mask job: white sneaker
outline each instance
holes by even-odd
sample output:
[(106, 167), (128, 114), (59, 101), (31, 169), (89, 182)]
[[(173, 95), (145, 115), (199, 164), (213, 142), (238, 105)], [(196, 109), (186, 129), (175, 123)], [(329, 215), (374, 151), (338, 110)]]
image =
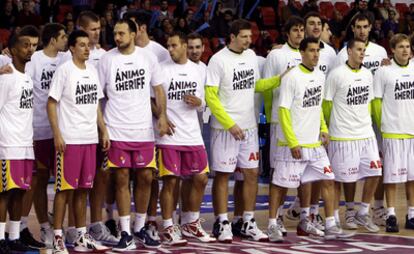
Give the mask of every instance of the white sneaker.
[(185, 237), (194, 238), (202, 242), (208, 243), (215, 242), (216, 242), (216, 238), (212, 237), (202, 228), (200, 218), (195, 221), (190, 223), (184, 224), (181, 227), (181, 231), (182, 233)]
[(342, 228), (341, 228), (336, 225), (329, 228), (325, 229), (325, 234), (324, 238), (327, 240), (343, 239), (353, 237), (355, 234), (355, 232), (347, 232), (342, 230)]
[(277, 221), (277, 225), (280, 231), (282, 232), (283, 236), (287, 236), (287, 230), (284, 225), (283, 217), (282, 216), (278, 216)]
[(300, 212), (301, 214), (300, 206), (296, 205), (296, 202), (294, 202), (288, 209), (286, 212), (286, 217), (291, 220), (298, 221), (300, 220)]
[(249, 221), (245, 221), (242, 228), (241, 233), (243, 236), (248, 237), (252, 240), (261, 242), (270, 240), (269, 239), (269, 237), (258, 228), (254, 218), (253, 218)]
[(61, 236), (54, 236), (53, 241), (53, 248), (52, 253), (55, 254), (69, 254), (68, 250), (66, 248), (63, 240)]
[(324, 231), (325, 228), (323, 219), (321, 215), (320, 214), (314, 215), (315, 214), (310, 214), (311, 221), (316, 228), (322, 231)]
[(322, 237), (324, 236), (324, 232), (315, 227), (315, 225), (308, 219), (304, 219), (300, 221), (297, 227), (297, 235), (300, 236), (311, 236)]
[(371, 216), (369, 214), (361, 215), (358, 213), (356, 213), (355, 220), (356, 224), (365, 227), (369, 232), (376, 233), (380, 231), (379, 227), (373, 223)]
[(345, 228), (348, 229), (354, 230), (358, 228), (358, 226), (355, 221), (355, 219), (356, 211), (353, 209), (347, 209), (345, 212)]
[(372, 217), (373, 223), (374, 223), (378, 226), (386, 226), (387, 212), (385, 208), (383, 207), (377, 208), (373, 208), (373, 207), (371, 208), (372, 212)]
[(272, 242), (283, 242), (283, 235), (281, 231), (277, 225), (271, 225), (268, 229), (267, 234), (268, 232), (269, 241)]
[(175, 225), (168, 227), (162, 231), (163, 243), (169, 246), (184, 246), (187, 244), (187, 240), (183, 239), (178, 232), (176, 228), (176, 227), (173, 226)]
[(99, 244), (87, 233), (83, 234), (84, 235), (79, 236), (74, 245), (74, 251), (79, 252), (103, 252), (108, 251), (111, 249), (107, 247)]
[(73, 247), (78, 237), (78, 233), (76, 229), (77, 228), (69, 228), (69, 229), (65, 231), (65, 245), (69, 247)]
[(225, 243), (231, 243), (233, 239), (233, 237), (231, 225), (228, 220), (221, 222), (220, 223), (217, 219), (213, 227), (213, 234), (216, 239), (220, 242)]
[(49, 249), (53, 248), (54, 233), (52, 228), (45, 229), (41, 227), (40, 232), (41, 230), (41, 237), (40, 235), (41, 242), (42, 242), (47, 246), (45, 247)]
[(89, 228), (89, 233), (91, 237), (95, 240), (100, 242), (105, 245), (116, 246), (119, 242), (120, 238), (118, 238), (112, 235), (107, 227), (101, 222), (99, 222), (99, 223), (90, 227)]

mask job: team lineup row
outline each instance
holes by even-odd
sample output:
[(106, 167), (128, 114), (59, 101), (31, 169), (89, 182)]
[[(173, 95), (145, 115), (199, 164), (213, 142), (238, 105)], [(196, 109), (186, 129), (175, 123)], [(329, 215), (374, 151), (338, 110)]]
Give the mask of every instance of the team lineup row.
[[(169, 36), (167, 50), (150, 40), (146, 31), (147, 23), (138, 13), (130, 12), (113, 27), (117, 47), (107, 52), (98, 48), (100, 23), (95, 14), (85, 11), (79, 18), (79, 30), (67, 36), (60, 24), (47, 24), (42, 33), (43, 50), (36, 51), (39, 36), (35, 27), (27, 26), (10, 40), (11, 63), (1, 68), (0, 92), (0, 158), (2, 162), (2, 180), (0, 199), (0, 246), (2, 253), (48, 247), (55, 253), (67, 253), (62, 228), (67, 203), (74, 218), (69, 223), (76, 228), (66, 231), (66, 245), (72, 244), (75, 251), (90, 252), (113, 250), (121, 252), (136, 249), (135, 239), (146, 248), (156, 248), (163, 244), (174, 246), (186, 245), (188, 237), (205, 242), (231, 242), (234, 234), (260, 241), (282, 242), (285, 231), (283, 224), (283, 201), (288, 188), (299, 188), (297, 202), (300, 208), (297, 234), (318, 236), (332, 239), (352, 237), (353, 233), (342, 230), (338, 205), (343, 183), (347, 209), (344, 226), (351, 230), (363, 225), (370, 232), (379, 232), (377, 224), (385, 225), (388, 232), (398, 232), (398, 225), (394, 210), (396, 183), (407, 183), (408, 208), (406, 228), (414, 229), (414, 171), (410, 168), (413, 150), (413, 120), (409, 113), (413, 99), (411, 45), (408, 36), (397, 34), (390, 42), (395, 58), (388, 62), (385, 49), (367, 40), (371, 24), (365, 15), (357, 15), (351, 24), (355, 36), (338, 55), (328, 44), (320, 41), (322, 26), (319, 13), (310, 13), (304, 19), (293, 17), (286, 22), (287, 44), (271, 51), (265, 60), (261, 60), (249, 47), (251, 43), (251, 28), (249, 22), (237, 19), (231, 26), (229, 44), (212, 57), (207, 67), (200, 61), (203, 39), (196, 35), (186, 36), (178, 32)], [(257, 188), (259, 147), (254, 92), (263, 94), (267, 116), (271, 123), (271, 144), (270, 159), (273, 170), (269, 195), (269, 226), (266, 234), (257, 227), (254, 217)], [(215, 173), (212, 188), (214, 213), (217, 217), (212, 237), (201, 227), (200, 208), (210, 166)], [(231, 224), (227, 214), (228, 180), (237, 168), (244, 181), (240, 197), (244, 210)], [(197, 115), (207, 105), (211, 111), (211, 160), (208, 164)], [(121, 235), (112, 234), (102, 222), (102, 210), (105, 191), (107, 204), (116, 201)], [(55, 195), (53, 209), (53, 229), (48, 220), (46, 188), (51, 168), (55, 175)], [(41, 243), (33, 239), (27, 227), (27, 217), (33, 203), (41, 228)], [(159, 183), (153, 175), (156, 167), (163, 182), (160, 199), (163, 228), (159, 237), (155, 221)], [(369, 213), (370, 204), (378, 185), (385, 186), (387, 201), (386, 213), (381, 198), (374, 202), (374, 223)], [(364, 190), (359, 211), (354, 210), (355, 182), (365, 178)], [(175, 225), (172, 218), (178, 201), (177, 184), (182, 179), (181, 204), (181, 226)], [(136, 212), (132, 230), (130, 221), (131, 203), (130, 178), (134, 182), (132, 190)], [(86, 228), (86, 205), (88, 193), (91, 206), (91, 226)], [(320, 196), (324, 199), (325, 224), (321, 218), (318, 205)], [(7, 242), (5, 235), (7, 210), (10, 218)], [(374, 133), (371, 114), (378, 129)]]

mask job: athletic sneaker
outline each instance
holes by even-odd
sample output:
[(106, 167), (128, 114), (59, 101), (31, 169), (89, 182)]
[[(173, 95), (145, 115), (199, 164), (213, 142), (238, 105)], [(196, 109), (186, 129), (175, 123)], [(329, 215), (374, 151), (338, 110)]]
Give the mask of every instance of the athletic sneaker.
[(300, 207), (295, 205), (295, 203), (293, 203), (288, 209), (286, 213), (286, 217), (291, 220), (298, 221), (300, 220)]
[(110, 232), (113, 236), (118, 237), (119, 235), (117, 224), (115, 220), (111, 219), (105, 222), (105, 226), (109, 229)]
[(87, 233), (82, 234), (84, 235), (79, 236), (75, 243), (74, 251), (79, 252), (105, 252), (110, 250), (111, 249), (98, 243)]
[(357, 226), (355, 219), (356, 211), (353, 209), (347, 209), (345, 212), (345, 228), (353, 230), (358, 228), (358, 224)]
[(0, 253), (5, 254), (10, 254), (11, 252), (6, 240), (2, 239), (4, 240), (0, 240)]
[(33, 238), (33, 236), (27, 227), (20, 232), (20, 241), (24, 244), (30, 248), (35, 249), (37, 250), (46, 248), (46, 245), (41, 242), (40, 242)]
[(71, 247), (73, 247), (78, 237), (78, 233), (76, 229), (77, 228), (69, 228), (65, 233), (65, 242), (66, 246)]
[(151, 232), (149, 230), (145, 225), (139, 232), (135, 232), (134, 235), (136, 239), (137, 240), (146, 248), (158, 248), (161, 246), (161, 242), (155, 240), (150, 237)]
[(336, 225), (329, 228), (326, 228), (324, 233), (325, 233), (324, 239), (328, 240), (343, 239), (353, 237), (355, 234), (355, 232), (348, 232), (344, 231), (339, 227)]
[(115, 246), (114, 246), (112, 250), (116, 252), (122, 252), (134, 250), (136, 249), (136, 245), (133, 236), (124, 231), (121, 232), (121, 237), (119, 243)]
[(28, 246), (19, 239), (15, 239), (17, 240), (9, 240), (7, 243), (12, 253), (13, 252), (24, 252), (33, 251), (36, 249), (33, 249)]
[(97, 241), (101, 242), (102, 244), (107, 245), (113, 246), (117, 245), (120, 239), (112, 235), (107, 227), (101, 222), (98, 223), (90, 227), (89, 228), (89, 233), (91, 237)]
[(313, 223), (315, 227), (322, 231), (324, 231), (325, 228), (323, 219), (321, 215), (320, 214), (314, 215), (315, 214), (310, 214), (310, 218), (312, 223)]
[(241, 232), (243, 236), (243, 237), (247, 237), (255, 241), (263, 242), (269, 240), (269, 237), (258, 228), (254, 218), (253, 218), (249, 221), (245, 221), (242, 228)]
[(269, 239), (270, 242), (283, 242), (283, 235), (280, 229), (277, 225), (272, 225), (268, 228), (267, 232)]
[(277, 221), (277, 225), (281, 232), (282, 232), (283, 236), (287, 236), (287, 230), (284, 225), (283, 217), (282, 216), (278, 216)]
[(243, 224), (243, 219), (241, 218), (239, 218), (236, 223), (233, 223), (233, 221), (231, 225), (232, 231), (233, 236), (240, 237), (242, 237), (241, 231)]
[(53, 254), (69, 254), (68, 250), (66, 248), (63, 240), (61, 236), (54, 236), (53, 243)]
[(408, 219), (408, 215), (406, 215), (406, 221), (405, 228), (408, 229), (414, 229), (414, 218)]
[(233, 239), (231, 224), (226, 220), (222, 222), (218, 222), (220, 221), (217, 219), (213, 226), (213, 234), (214, 236), (219, 242), (224, 243), (231, 243)]
[(369, 232), (376, 233), (380, 230), (378, 226), (374, 224), (370, 215), (368, 214), (362, 215), (358, 213), (356, 213), (355, 217), (355, 221), (357, 225), (365, 227), (365, 229), (369, 231)]
[(181, 228), (181, 232), (185, 237), (194, 238), (202, 242), (208, 243), (215, 242), (217, 242), (215, 238), (210, 236), (202, 227), (200, 218), (196, 220), (196, 221), (182, 225)]
[(313, 236), (322, 237), (324, 236), (324, 232), (315, 227), (315, 225), (308, 219), (304, 219), (300, 221), (297, 227), (297, 235), (300, 236)]
[(372, 206), (372, 219), (374, 223), (378, 226), (386, 226), (387, 212), (385, 208), (383, 207), (377, 208), (373, 208)]
[(170, 246), (184, 246), (187, 244), (187, 240), (183, 239), (178, 232), (178, 231), (174, 225), (168, 227), (162, 231), (163, 244)]
[(160, 241), (161, 240), (159, 236), (158, 230), (158, 226), (156, 221), (147, 221), (146, 226), (148, 229), (149, 236), (154, 240), (156, 241)]
[(389, 215), (386, 221), (386, 232), (389, 232), (394, 233), (399, 232), (399, 228), (396, 216), (394, 215)]
[(45, 247), (50, 249), (53, 248), (53, 242), (54, 236), (53, 229), (51, 228), (45, 229), (41, 227), (40, 231), (41, 233), (40, 238), (42, 242), (47, 246)]

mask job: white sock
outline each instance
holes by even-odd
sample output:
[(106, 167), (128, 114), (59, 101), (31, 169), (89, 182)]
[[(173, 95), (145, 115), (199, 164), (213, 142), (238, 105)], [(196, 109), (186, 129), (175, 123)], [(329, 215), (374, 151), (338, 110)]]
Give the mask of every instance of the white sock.
[(113, 214), (113, 204), (109, 204), (107, 203), (105, 204), (106, 208), (107, 216), (108, 220), (110, 220), (114, 219)]
[(319, 204), (313, 204), (315, 205), (311, 205), (310, 210), (310, 214), (314, 214), (315, 216), (319, 214)]
[(387, 217), (392, 215), (395, 216), (396, 215), (395, 210), (395, 208), (393, 207), (388, 207), (387, 210)]
[(9, 240), (16, 240), (20, 238), (20, 221), (9, 221)]
[(358, 212), (361, 215), (365, 215), (369, 213), (369, 209), (370, 205), (369, 203), (365, 203), (361, 202), (360, 204), (360, 208)]
[(194, 222), (199, 219), (200, 213), (201, 212), (188, 212), (188, 223), (190, 223)]
[(156, 218), (158, 217), (154, 216), (148, 216), (148, 221), (156, 221)]
[(335, 217), (333, 216), (329, 217), (326, 217), (325, 220), (325, 226), (326, 228), (330, 228), (336, 225)]
[(61, 229), (56, 229), (55, 228), (54, 233), (55, 236), (59, 236), (62, 237), (63, 235), (63, 230)]
[(189, 216), (189, 212), (181, 212), (181, 225), (183, 225), (189, 223), (189, 218), (188, 220)]
[(21, 218), (21, 222), (20, 229), (21, 231), (25, 229), (26, 228), (27, 228), (28, 217), (26, 216), (22, 216)]
[(339, 209), (335, 209), (337, 210), (334, 210), (334, 216), (336, 223), (340, 224)]
[(163, 221), (163, 228), (165, 229), (171, 226), (173, 226), (173, 221), (171, 217), (170, 219), (164, 220)]
[(98, 222), (91, 223), (89, 226), (89, 228), (91, 228), (95, 226), (100, 224), (101, 222), (98, 221)]
[(243, 220), (244, 222), (249, 221), (254, 218), (254, 211), (244, 211), (243, 214)]
[(374, 200), (374, 204), (373, 205), (374, 209), (376, 209), (380, 208), (384, 206), (383, 203), (384, 203), (383, 200)]
[(5, 233), (6, 223), (4, 222), (0, 222), (0, 240), (5, 240)]
[(233, 223), (237, 223), (239, 220), (240, 218), (241, 220), (242, 216), (233, 216), (232, 224)]
[(41, 228), (46, 230), (51, 228), (51, 226), (49, 222), (45, 222), (40, 224)]
[(223, 213), (218, 215), (219, 221), (219, 222), (228, 221), (228, 214), (227, 213)]
[(146, 217), (146, 213), (135, 213), (134, 230), (134, 232), (139, 232), (145, 225)]
[(76, 229), (78, 236), (82, 236), (83, 235), (87, 232), (86, 227), (79, 227), (81, 228), (76, 228)]
[(349, 210), (353, 210), (355, 205), (354, 202), (346, 202), (345, 205), (346, 205), (346, 209)]
[(127, 216), (120, 216), (119, 219), (120, 224), (121, 228), (121, 231), (124, 231), (128, 233), (128, 235), (131, 235), (131, 231), (130, 229), (131, 225), (130, 224), (130, 215), (125, 215)]
[(414, 218), (414, 207), (410, 206), (412, 207), (408, 207), (408, 218), (409, 220), (413, 218)]
[(269, 218), (269, 222), (268, 227), (269, 228), (273, 225), (275, 225), (276, 227), (277, 223), (277, 219), (275, 218)]
[(174, 210), (172, 214), (173, 223), (176, 224), (178, 222), (178, 218), (179, 216), (177, 212), (177, 210)]
[(303, 207), (305, 208), (301, 208), (300, 219), (301, 220), (307, 219), (309, 217), (310, 211), (310, 207)]
[(283, 217), (284, 213), (284, 205), (283, 205), (279, 206), (279, 207), (277, 211), (278, 216), (279, 216)]

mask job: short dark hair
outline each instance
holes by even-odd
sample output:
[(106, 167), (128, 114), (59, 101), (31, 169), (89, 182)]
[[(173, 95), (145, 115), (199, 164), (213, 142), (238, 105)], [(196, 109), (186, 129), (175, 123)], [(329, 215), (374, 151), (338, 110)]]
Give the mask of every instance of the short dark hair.
[(321, 15), (317, 12), (313, 11), (309, 12), (304, 16), (304, 20), (305, 26), (307, 21), (310, 17), (316, 17), (320, 19), (322, 21)]
[(39, 38), (39, 31), (35, 26), (31, 25), (26, 25), (20, 30), (19, 35), (20, 36), (24, 36), (35, 37)]
[(284, 29), (287, 34), (289, 33), (292, 27), (299, 26), (305, 26), (305, 22), (301, 17), (295, 16), (291, 16), (286, 22), (284, 26)]
[(229, 32), (235, 36), (236, 36), (239, 34), (241, 30), (250, 30), (251, 28), (251, 23), (244, 19), (238, 19), (234, 21), (231, 24)]
[(123, 18), (119, 20), (115, 23), (118, 24), (127, 24), (129, 31), (132, 32), (137, 33), (137, 26), (134, 22), (134, 21), (131, 20), (126, 18)]
[(307, 48), (309, 44), (314, 43), (318, 44), (320, 43), (318, 39), (314, 37), (306, 37), (308, 38), (304, 38), (300, 43), (299, 50), (301, 51), (305, 51)]
[(198, 33), (194, 33), (196, 32), (189, 34), (187, 37), (187, 41), (190, 40), (200, 39), (203, 43), (203, 37)]
[(326, 24), (328, 24), (329, 26), (328, 20), (325, 18), (321, 18), (322, 25), (322, 29), (325, 25)]
[(180, 31), (175, 31), (173, 32), (167, 37), (170, 38), (177, 36), (179, 38), (180, 42), (184, 44), (184, 43), (187, 44), (187, 39), (188, 39), (187, 35)]
[(10, 49), (15, 48), (19, 41), (20, 36), (19, 35), (19, 34), (14, 33), (9, 37), (8, 44), (8, 48)]
[(350, 40), (349, 40), (347, 44), (347, 50), (353, 48), (357, 42), (360, 42), (364, 44), (365, 46), (366, 42), (365, 41), (358, 38), (354, 38)]
[(52, 38), (53, 38), (57, 39), (61, 30), (65, 30), (65, 28), (62, 24), (56, 23), (49, 23), (45, 25), (43, 29), (41, 38), (43, 45), (43, 46), (47, 46), (50, 42)]
[(69, 35), (68, 40), (68, 47), (74, 47), (76, 44), (78, 38), (84, 37), (89, 38), (88, 34), (85, 31), (81, 30), (75, 30)]
[(77, 22), (79, 26), (84, 27), (84, 28), (87, 27), (88, 23), (92, 21), (93, 22), (99, 22), (100, 20), (98, 15), (91, 11), (82, 11), (79, 15)]
[(363, 13), (359, 13), (353, 17), (351, 24), (353, 26), (355, 26), (356, 22), (359, 21), (367, 20), (369, 24), (370, 25), (371, 25), (371, 21), (369, 17), (365, 14)]
[(135, 10), (133, 10), (125, 13), (123, 16), (124, 19), (134, 19), (135, 23), (140, 27), (141, 26), (146, 25), (147, 29), (148, 30), (150, 26), (151, 19), (152, 17), (147, 12)]

